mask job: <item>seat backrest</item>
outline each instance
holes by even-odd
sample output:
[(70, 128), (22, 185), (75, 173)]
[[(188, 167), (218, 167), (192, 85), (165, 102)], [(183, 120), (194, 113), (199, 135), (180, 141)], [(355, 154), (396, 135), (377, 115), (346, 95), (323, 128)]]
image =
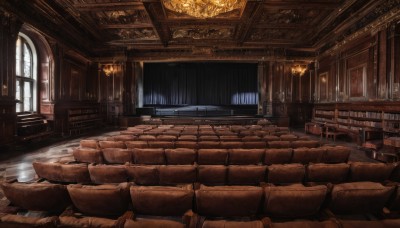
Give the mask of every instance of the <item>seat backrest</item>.
[(164, 149), (160, 148), (149, 148), (147, 149), (133, 149), (134, 159), (134, 163), (137, 164), (156, 165), (162, 165), (166, 164), (164, 152)]
[(80, 162), (93, 163), (103, 163), (104, 161), (103, 156), (101, 150), (97, 149), (85, 148), (77, 148), (73, 150), (73, 155), (76, 161)]
[(221, 148), (220, 146), (220, 142), (218, 141), (199, 141), (197, 144), (199, 149), (212, 149)]
[(316, 148), (307, 148), (301, 147), (303, 148), (299, 148), (293, 149), (293, 154), (291, 162), (294, 163), (300, 163), (305, 164), (312, 163), (316, 163), (320, 162), (321, 159), (324, 152), (324, 149)]
[(181, 141), (179, 140), (175, 142), (175, 148), (184, 148), (197, 149), (198, 147), (198, 145), (196, 141)]
[(291, 218), (298, 218), (312, 216), (318, 213), (325, 199), (327, 192), (327, 187), (323, 185), (319, 185), (311, 187), (306, 187), (300, 184), (296, 185), (288, 186), (268, 186), (264, 188), (265, 194), (265, 198), (263, 208), (265, 214), (272, 217)]
[(262, 163), (262, 159), (264, 155), (264, 149), (230, 149), (229, 152), (229, 164), (234, 165), (245, 165), (258, 164)]
[(291, 148), (282, 148), (280, 149), (266, 149), (265, 152), (264, 160), (264, 164), (268, 165), (277, 164), (286, 164), (291, 162), (293, 151)]
[(345, 183), (334, 185), (333, 190), (332, 188), (330, 203), (329, 207), (333, 213), (340, 214), (351, 214), (374, 213), (380, 213), (394, 190), (395, 186), (383, 186), (382, 184), (374, 182), (352, 182), (350, 183)]
[(164, 148), (162, 149), (171, 148), (175, 148), (175, 144), (174, 141), (161, 141), (155, 140), (157, 141), (148, 141), (149, 148)]
[(158, 166), (150, 165), (128, 165), (125, 167), (126, 171), (129, 181), (132, 181), (136, 183), (134, 184), (141, 185), (158, 185), (159, 183), (159, 173)]
[(291, 143), (291, 147), (294, 148), (299, 148), (304, 147), (311, 148), (315, 148), (319, 147), (319, 141), (313, 140), (298, 140), (296, 141), (292, 141)]
[(170, 165), (166, 166), (159, 166), (159, 175), (160, 185), (169, 185), (186, 184), (190, 184), (196, 182), (196, 166), (192, 165)]
[(287, 141), (268, 141), (267, 144), (268, 144), (268, 148), (291, 148), (291, 142)]
[(285, 164), (281, 165), (279, 164), (276, 164), (268, 166), (267, 171), (267, 181), (268, 183), (279, 184), (300, 183), (302, 183), (304, 179), (305, 173), (305, 169), (304, 165), (300, 164)]
[(185, 148), (178, 148), (176, 149), (165, 149), (165, 153), (166, 159), (168, 165), (179, 165), (194, 164), (196, 161), (196, 153), (195, 149)]
[(125, 143), (122, 141), (99, 141), (100, 148), (120, 148), (125, 149), (126, 147)]
[(227, 163), (228, 157), (228, 150), (226, 149), (199, 149), (198, 152), (198, 156), (197, 163), (200, 165), (224, 165)]
[(218, 186), (212, 187), (201, 185), (199, 189), (195, 191), (196, 199), (197, 213), (203, 216), (228, 217), (236, 217), (253, 216), (257, 214), (261, 201), (263, 194), (262, 188), (253, 186)]
[(125, 141), (125, 144), (128, 149), (143, 148), (147, 148), (149, 147), (147, 141)]
[(395, 167), (395, 164), (374, 163), (366, 162), (352, 162), (350, 165), (350, 181), (356, 182), (357, 181), (362, 181), (381, 182), (385, 181), (389, 179)]
[(335, 183), (333, 184), (345, 182), (347, 180), (350, 168), (350, 165), (346, 163), (330, 164), (318, 163), (320, 164), (309, 164), (306, 169), (307, 176), (306, 181), (310, 182), (331, 183)]
[(244, 144), (244, 142), (236, 141), (221, 141), (220, 144), (220, 148), (227, 149), (239, 148), (243, 148)]
[(165, 216), (183, 216), (185, 212), (192, 209), (193, 205), (193, 199), (194, 193), (191, 185), (185, 185), (180, 187), (158, 186), (131, 186), (130, 191), (131, 200), (133, 207), (134, 213), (146, 215)]
[(124, 164), (127, 162), (131, 163), (134, 161), (133, 157), (133, 153), (131, 149), (111, 148), (105, 148), (107, 149), (102, 149), (102, 151), (103, 157), (106, 163), (115, 164)]
[(132, 141), (136, 139), (137, 137), (133, 135), (117, 135), (112, 137), (114, 141)]
[(322, 147), (326, 149), (322, 157), (322, 158), (321, 162), (326, 163), (344, 163), (348, 162), (349, 157), (351, 152), (351, 149), (347, 147), (341, 146), (330, 147), (326, 146)]
[(62, 181), (62, 174), (61, 167), (60, 163), (44, 162), (33, 162), (32, 164), (35, 171), (37, 175), (41, 178), (43, 178), (52, 181)]
[(119, 216), (126, 212), (128, 208), (129, 200), (129, 185), (126, 183), (122, 183), (118, 185), (99, 185), (95, 186), (87, 185), (67, 185), (68, 192), (75, 207), (80, 212), (87, 215), (104, 216)]
[(98, 144), (97, 140), (85, 139), (86, 140), (81, 140), (80, 143), (80, 147), (84, 148), (88, 148), (97, 149), (99, 148), (99, 144)]
[(126, 173), (125, 166), (123, 165), (94, 165), (90, 164), (88, 167), (89, 172), (92, 182), (97, 184), (118, 183), (127, 182), (128, 177)]
[(227, 166), (221, 165), (199, 165), (197, 169), (197, 181), (202, 184), (209, 185), (222, 185), (226, 184), (227, 180), (227, 170), (228, 172)]
[(66, 187), (64, 185), (48, 183), (10, 183), (4, 182), (0, 184), (5, 196), (14, 205), (27, 210), (57, 212), (57, 213), (62, 212), (65, 208), (71, 204), (70, 198), (67, 191)]
[(88, 169), (88, 165), (86, 164), (60, 164), (61, 168), (61, 180), (62, 182), (75, 183), (90, 183), (91, 181)]
[(261, 182), (265, 182), (266, 168), (266, 166), (258, 165), (230, 165), (228, 168), (228, 184), (231, 185), (260, 185)]

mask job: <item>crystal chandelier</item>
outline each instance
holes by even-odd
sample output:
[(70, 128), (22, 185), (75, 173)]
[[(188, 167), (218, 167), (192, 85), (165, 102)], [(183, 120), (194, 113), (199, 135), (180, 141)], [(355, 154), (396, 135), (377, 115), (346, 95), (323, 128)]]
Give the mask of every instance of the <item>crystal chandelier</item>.
[(198, 18), (202, 18), (202, 19), (214, 17), (220, 14), (229, 12), (238, 9), (242, 8), (246, 2), (246, 0), (162, 0), (162, 2), (166, 8), (172, 11), (189, 15)]

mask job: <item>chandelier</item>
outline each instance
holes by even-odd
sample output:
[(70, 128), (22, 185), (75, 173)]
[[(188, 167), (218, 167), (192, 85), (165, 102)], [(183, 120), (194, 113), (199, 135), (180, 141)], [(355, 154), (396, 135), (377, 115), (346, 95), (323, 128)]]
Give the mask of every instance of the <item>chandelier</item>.
[(238, 9), (242, 8), (246, 2), (246, 0), (162, 0), (162, 2), (166, 8), (172, 11), (189, 15), (198, 18), (202, 18), (202, 19), (214, 17), (220, 14), (229, 12)]
[(110, 65), (105, 65), (102, 70), (103, 70), (104, 74), (108, 77), (109, 76), (114, 75), (114, 74), (116, 71), (117, 70), (115, 65), (113, 64), (108, 64)]
[(291, 71), (293, 76), (294, 75), (303, 76), (305, 73), (307, 69), (307, 66), (305, 65), (294, 65), (296, 66), (292, 66)]

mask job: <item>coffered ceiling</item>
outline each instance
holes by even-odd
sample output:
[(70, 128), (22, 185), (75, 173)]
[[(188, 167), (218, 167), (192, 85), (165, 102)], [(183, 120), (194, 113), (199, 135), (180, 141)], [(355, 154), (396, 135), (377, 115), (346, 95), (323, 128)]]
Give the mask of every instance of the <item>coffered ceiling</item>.
[(251, 60), (264, 59), (282, 59), (309, 60), (314, 58), (317, 54), (330, 48), (364, 26), (372, 22), (400, 5), (400, 0), (247, 0), (242, 8), (207, 19), (197, 18), (167, 9), (160, 0), (5, 0), (1, 0), (0, 7), (10, 11), (48, 36), (58, 40), (62, 40), (67, 44), (74, 47), (90, 57), (109, 57), (122, 52), (135, 59), (142, 60), (185, 59), (247, 59)]

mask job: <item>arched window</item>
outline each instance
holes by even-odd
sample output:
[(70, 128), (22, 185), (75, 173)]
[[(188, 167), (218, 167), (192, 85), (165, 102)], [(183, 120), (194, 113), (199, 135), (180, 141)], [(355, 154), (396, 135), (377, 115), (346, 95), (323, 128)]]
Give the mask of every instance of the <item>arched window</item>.
[(32, 42), (28, 37), (20, 33), (17, 40), (16, 47), (16, 98), (17, 102), (16, 107), (16, 112), (32, 112), (36, 111), (36, 72), (34, 71), (36, 64), (37, 59), (35, 55), (36, 52)]

